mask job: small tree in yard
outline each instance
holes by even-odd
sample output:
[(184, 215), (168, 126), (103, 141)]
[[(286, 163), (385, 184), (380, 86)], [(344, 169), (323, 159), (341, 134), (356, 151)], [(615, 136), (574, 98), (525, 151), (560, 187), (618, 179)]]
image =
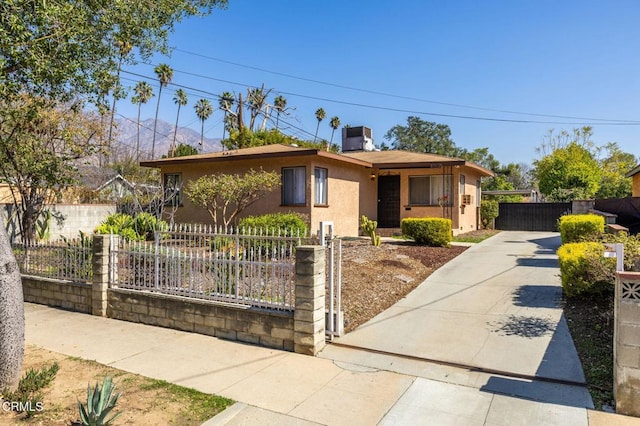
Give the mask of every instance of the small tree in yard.
[(188, 198), (195, 204), (206, 209), (212, 218), (214, 225), (223, 225), (227, 227), (234, 222), (240, 212), (280, 185), (280, 176), (277, 172), (256, 171), (252, 169), (244, 175), (232, 174), (223, 174), (205, 175), (194, 181), (189, 182), (185, 192)]
[(490, 228), (493, 223), (494, 219), (498, 217), (499, 213), (499, 205), (497, 201), (493, 200), (483, 200), (481, 203), (481, 209), (480, 209), (482, 228), (486, 229)]

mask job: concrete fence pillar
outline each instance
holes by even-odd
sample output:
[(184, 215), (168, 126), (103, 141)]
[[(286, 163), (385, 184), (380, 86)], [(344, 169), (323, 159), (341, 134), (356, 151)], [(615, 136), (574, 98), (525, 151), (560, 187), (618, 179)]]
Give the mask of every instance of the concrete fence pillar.
[(315, 356), (325, 345), (325, 284), (326, 280), (325, 261), (325, 248), (321, 246), (299, 246), (296, 250), (296, 272), (295, 295), (294, 328), (294, 352)]
[(640, 417), (640, 371), (640, 272), (618, 272), (616, 279), (614, 317), (615, 315), (614, 334), (614, 395), (617, 413), (632, 416)]
[(92, 270), (93, 274), (92, 287), (92, 315), (101, 316), (105, 317), (107, 314), (107, 292), (109, 284), (109, 265), (110, 245), (111, 235), (93, 235), (93, 259)]

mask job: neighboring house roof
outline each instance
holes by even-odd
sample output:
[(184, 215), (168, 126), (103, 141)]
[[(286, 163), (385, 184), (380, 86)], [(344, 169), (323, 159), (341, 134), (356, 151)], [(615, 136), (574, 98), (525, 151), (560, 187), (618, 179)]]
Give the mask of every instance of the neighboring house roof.
[(637, 174), (640, 173), (640, 164), (626, 174), (625, 177), (632, 177)]
[(363, 151), (343, 153), (334, 153), (312, 148), (305, 148), (294, 146), (277, 144), (190, 156), (169, 158), (141, 162), (141, 166), (152, 167), (159, 167), (164, 165), (242, 160), (261, 158), (276, 158), (313, 155), (372, 168), (384, 169), (413, 168), (429, 168), (446, 166), (465, 165), (474, 169), (487, 176), (492, 176), (493, 172), (475, 164), (461, 159), (437, 155), (395, 150), (391, 151)]

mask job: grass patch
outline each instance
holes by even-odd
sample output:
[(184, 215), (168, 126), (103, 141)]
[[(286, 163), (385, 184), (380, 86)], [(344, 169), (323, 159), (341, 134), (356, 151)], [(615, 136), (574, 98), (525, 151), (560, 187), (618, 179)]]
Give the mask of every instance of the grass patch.
[(614, 407), (613, 392), (613, 345), (614, 305), (613, 290), (605, 294), (594, 296), (581, 296), (564, 299), (564, 313), (580, 359), (588, 386), (591, 395), (596, 409), (602, 410), (604, 406)]
[(485, 229), (487, 230), (479, 230), (457, 235), (453, 237), (452, 241), (456, 242), (479, 243), (499, 233), (501, 231), (497, 230)]
[(39, 369), (30, 368), (20, 380), (17, 388), (14, 392), (2, 391), (2, 400), (8, 402), (21, 403), (16, 410), (19, 413), (25, 412), (27, 417), (30, 417), (38, 411), (40, 406), (43, 402), (44, 395), (42, 390), (50, 385), (54, 380), (59, 369), (59, 365), (55, 362), (50, 366), (44, 366)]
[(187, 403), (184, 407), (183, 413), (186, 420), (203, 422), (209, 419), (235, 402), (230, 399), (215, 395), (207, 394), (191, 388), (184, 387), (167, 382), (163, 380), (149, 379), (139, 387), (142, 389), (149, 390), (163, 390), (167, 392), (174, 401), (182, 401)]

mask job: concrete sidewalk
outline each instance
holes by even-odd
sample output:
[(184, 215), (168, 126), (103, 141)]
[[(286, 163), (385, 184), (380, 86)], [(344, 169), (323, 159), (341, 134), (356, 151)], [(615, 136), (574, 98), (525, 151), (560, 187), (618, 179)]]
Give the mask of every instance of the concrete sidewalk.
[[(399, 363), (423, 376), (437, 375), (449, 381), (458, 378), (464, 385), (357, 365), (252, 346), (201, 335), (86, 315), (33, 304), (25, 304), (27, 325), (26, 335), (27, 343), (68, 355), (93, 360), (130, 372), (229, 397), (239, 402), (205, 424), (212, 425), (402, 425), (410, 424), (450, 425), (640, 425), (637, 419), (590, 411), (586, 409), (560, 403), (546, 403), (504, 395), (483, 389), (483, 385), (496, 376), (422, 362), (397, 359)], [(523, 381), (523, 387), (532, 382)]]

